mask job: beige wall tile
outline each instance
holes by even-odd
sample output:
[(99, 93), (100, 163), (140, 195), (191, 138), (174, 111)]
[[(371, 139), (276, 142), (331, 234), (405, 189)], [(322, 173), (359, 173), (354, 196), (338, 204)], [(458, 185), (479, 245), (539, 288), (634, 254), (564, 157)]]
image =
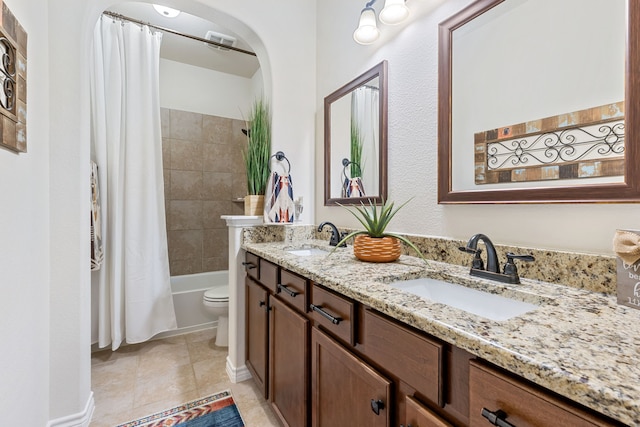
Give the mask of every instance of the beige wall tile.
[(200, 258), (176, 259), (172, 259), (170, 252), (170, 276), (177, 276), (198, 273), (203, 272), (202, 265), (202, 259)]
[(233, 119), (207, 115), (204, 114), (202, 128), (203, 130), (204, 140), (210, 143), (226, 144), (231, 140), (232, 126)]
[(173, 170), (191, 170), (202, 171), (203, 165), (203, 142), (197, 142), (173, 139), (172, 138), (170, 156), (171, 156), (170, 167)]
[(168, 238), (169, 256), (171, 260), (190, 259), (202, 259), (203, 230), (178, 230), (168, 232)]
[(171, 110), (166, 108), (161, 108), (161, 133), (163, 138), (170, 138), (170, 114)]
[(202, 124), (202, 114), (176, 110), (170, 110), (170, 137), (173, 139), (196, 141), (203, 141)]
[(199, 171), (191, 171), (171, 170), (171, 197), (173, 201), (180, 200), (201, 200), (203, 192), (203, 173)]
[(198, 230), (203, 228), (203, 202), (199, 200), (171, 200), (169, 207), (169, 231), (178, 230)]
[(211, 200), (228, 201), (232, 199), (233, 174), (226, 172), (203, 172), (203, 179), (202, 196), (203, 200)]
[(203, 148), (203, 171), (228, 172), (237, 172), (245, 170), (243, 162), (242, 154), (239, 147), (229, 144), (205, 144)]
[(225, 254), (224, 259), (228, 259), (228, 232), (226, 228), (218, 228), (214, 229), (204, 229), (203, 252), (203, 257), (208, 258), (221, 257), (221, 255)]
[(171, 139), (162, 137), (162, 153), (163, 167), (166, 171), (167, 170), (171, 168)]
[(226, 229), (226, 222), (220, 218), (223, 215), (229, 215), (232, 210), (231, 201), (203, 201), (203, 217), (202, 222), (203, 228), (208, 229), (216, 228), (221, 229)]

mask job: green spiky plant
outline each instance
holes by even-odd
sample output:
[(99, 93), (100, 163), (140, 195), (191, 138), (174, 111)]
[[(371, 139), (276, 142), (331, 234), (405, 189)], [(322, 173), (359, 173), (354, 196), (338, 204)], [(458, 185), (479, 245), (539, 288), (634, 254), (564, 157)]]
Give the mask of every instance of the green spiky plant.
[(350, 153), (350, 158), (351, 162), (350, 167), (350, 178), (358, 177), (362, 177), (362, 163), (363, 141), (363, 137), (359, 127), (355, 120), (354, 121), (352, 117), (351, 124)]
[(411, 242), (405, 237), (395, 233), (385, 232), (386, 228), (391, 220), (399, 210), (413, 199), (410, 199), (394, 209), (394, 202), (383, 201), (382, 205), (379, 209), (370, 199), (368, 208), (362, 202), (360, 207), (354, 205), (353, 209), (340, 204), (339, 205), (349, 211), (363, 226), (365, 230), (358, 230), (350, 233), (343, 238), (338, 244), (336, 248), (355, 236), (365, 234), (373, 238), (393, 237), (396, 238), (410, 247), (417, 253), (418, 257), (427, 262), (420, 250)]
[(246, 169), (247, 177), (247, 190), (249, 195), (264, 195), (269, 177), (269, 164), (271, 148), (271, 117), (269, 105), (261, 98), (254, 101), (248, 120), (246, 121), (247, 127), (247, 149), (242, 151), (242, 154)]

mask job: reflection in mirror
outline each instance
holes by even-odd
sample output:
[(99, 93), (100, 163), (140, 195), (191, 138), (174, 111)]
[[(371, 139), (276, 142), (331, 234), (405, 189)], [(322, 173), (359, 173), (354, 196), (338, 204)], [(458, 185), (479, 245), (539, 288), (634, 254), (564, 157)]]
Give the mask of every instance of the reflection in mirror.
[(346, 204), (356, 204), (370, 201), (379, 202), (386, 197), (386, 134), (387, 117), (386, 60), (325, 98), (325, 205)]
[(640, 200), (636, 168), (638, 151), (633, 139), (638, 129), (638, 109), (632, 102), (638, 94), (637, 28), (640, 0), (598, 0), (587, 2), (580, 0), (478, 0), (440, 25), (439, 112), (439, 203), (583, 202)]

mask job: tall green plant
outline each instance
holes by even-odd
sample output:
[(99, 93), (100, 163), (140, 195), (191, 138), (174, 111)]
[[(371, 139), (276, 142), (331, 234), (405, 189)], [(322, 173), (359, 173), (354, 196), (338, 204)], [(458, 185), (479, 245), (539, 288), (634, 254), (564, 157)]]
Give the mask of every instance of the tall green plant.
[(264, 195), (269, 177), (269, 164), (271, 148), (271, 117), (269, 105), (261, 98), (254, 101), (247, 123), (247, 149), (242, 152), (247, 174), (247, 190), (249, 195)]
[(362, 177), (362, 161), (363, 141), (363, 137), (360, 130), (357, 121), (352, 118), (351, 123), (350, 153), (350, 158), (351, 162), (350, 169), (350, 178), (358, 177)]

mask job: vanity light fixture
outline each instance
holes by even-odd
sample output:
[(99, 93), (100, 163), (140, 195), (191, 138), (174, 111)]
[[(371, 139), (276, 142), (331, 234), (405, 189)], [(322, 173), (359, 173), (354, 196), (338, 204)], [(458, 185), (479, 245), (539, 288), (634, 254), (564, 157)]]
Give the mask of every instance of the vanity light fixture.
[(366, 4), (365, 8), (361, 12), (358, 26), (353, 35), (354, 40), (358, 43), (363, 45), (370, 44), (377, 40), (380, 34), (380, 32), (377, 26), (375, 11), (371, 6), (376, 0), (372, 0)]
[[(380, 32), (377, 26), (377, 21), (375, 11), (372, 6), (377, 0), (370, 0), (361, 11), (358, 27), (353, 33), (353, 37), (356, 42), (364, 45), (373, 43), (379, 38)], [(407, 0), (385, 0), (385, 4), (378, 17), (382, 23), (388, 25), (395, 25), (400, 23), (406, 19), (409, 14), (409, 10), (405, 3)]]
[(384, 8), (380, 11), (379, 18), (382, 23), (389, 25), (396, 25), (402, 22), (408, 17), (410, 12), (408, 8), (405, 3), (405, 0), (386, 0)]
[(161, 5), (153, 4), (153, 8), (157, 11), (156, 12), (165, 17), (170, 18), (174, 18), (178, 16), (181, 12), (180, 10), (175, 9)]

